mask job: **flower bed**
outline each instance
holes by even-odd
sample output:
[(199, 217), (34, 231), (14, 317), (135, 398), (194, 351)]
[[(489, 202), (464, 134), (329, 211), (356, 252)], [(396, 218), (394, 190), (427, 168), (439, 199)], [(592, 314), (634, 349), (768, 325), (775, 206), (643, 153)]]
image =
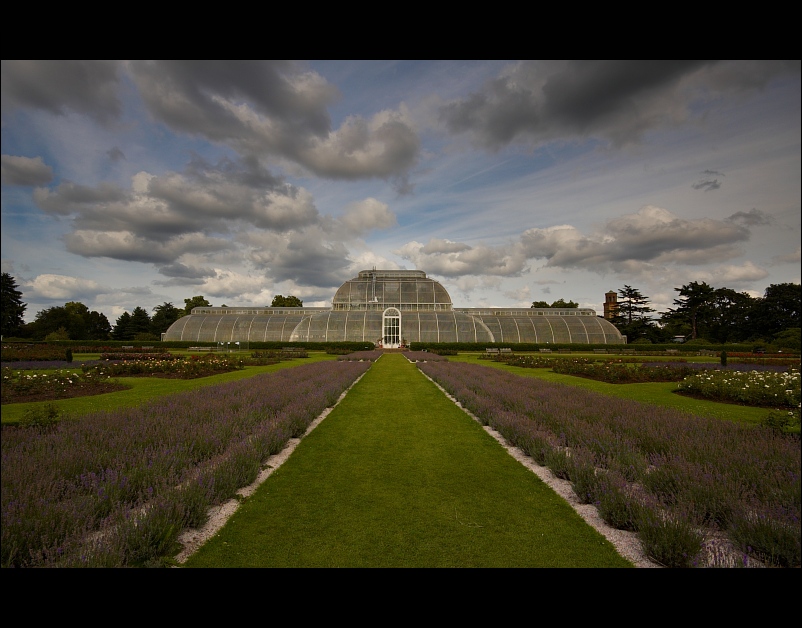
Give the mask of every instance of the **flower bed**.
[(2, 371), (2, 388), (0, 388), (0, 400), (1, 404), (48, 401), (94, 395), (128, 389), (128, 387), (111, 378), (109, 374), (101, 369), (91, 371), (87, 373), (69, 369), (60, 369), (44, 373), (28, 373), (4, 367)]
[(670, 382), (679, 381), (695, 371), (685, 363), (673, 363), (648, 365), (640, 364), (629, 364), (618, 362), (605, 361), (599, 362), (582, 362), (575, 360), (559, 360), (552, 365), (552, 372), (588, 378), (608, 383), (623, 384), (655, 382)]
[(106, 365), (82, 367), (83, 372), (89, 372), (93, 370), (100, 370), (112, 376), (150, 376), (166, 378), (191, 379), (244, 369), (241, 359), (222, 357), (211, 355), (181, 357), (171, 355), (169, 359), (124, 360)]
[(3, 344), (0, 353), (0, 360), (3, 362), (36, 361), (65, 360), (68, 349), (54, 345), (40, 344), (33, 344), (10, 343)]
[(689, 394), (710, 400), (776, 408), (800, 409), (800, 371), (792, 368), (785, 372), (759, 371), (755, 370), (741, 371), (722, 369), (720, 370), (708, 370), (685, 377), (679, 384), (677, 392)]

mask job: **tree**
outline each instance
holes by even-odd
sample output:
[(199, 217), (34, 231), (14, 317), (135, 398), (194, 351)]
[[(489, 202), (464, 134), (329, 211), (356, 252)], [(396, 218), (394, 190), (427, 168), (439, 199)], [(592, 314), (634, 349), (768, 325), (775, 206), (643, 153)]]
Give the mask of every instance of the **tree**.
[(297, 297), (290, 295), (285, 297), (279, 294), (280, 295), (275, 295), (271, 304), (271, 307), (303, 307), (303, 302)]
[(166, 302), (153, 308), (154, 314), (151, 319), (150, 328), (151, 333), (160, 338), (162, 333), (166, 332), (169, 327), (176, 321), (184, 315), (184, 311), (177, 308), (170, 302)]
[(561, 298), (552, 303), (550, 307), (555, 308), (578, 308), (578, 303), (571, 301), (566, 302)]
[(793, 283), (771, 284), (765, 291), (763, 299), (756, 306), (754, 316), (755, 331), (765, 337), (769, 337), (788, 329), (801, 327), (800, 318), (800, 310), (802, 306), (802, 285)]
[(60, 335), (66, 334), (68, 339), (83, 339), (86, 334), (86, 325), (80, 312), (74, 306), (69, 309), (65, 306), (56, 306), (39, 311), (36, 315), (35, 320), (27, 327), (31, 337), (35, 340), (43, 340), (56, 332)]
[(111, 337), (115, 340), (130, 340), (129, 331), (128, 329), (130, 324), (131, 316), (127, 311), (124, 311), (116, 321), (111, 333)]
[(70, 340), (69, 334), (64, 327), (61, 327), (57, 330), (49, 333), (45, 336), (44, 340), (48, 342), (57, 341)]
[(0, 287), (0, 312), (1, 316), (0, 331), (3, 337), (19, 335), (25, 323), (23, 318), (27, 305), (21, 301), (22, 293), (16, 288), (18, 287), (14, 278), (8, 273), (3, 272)]
[(567, 302), (562, 298), (555, 301), (550, 304), (545, 301), (534, 301), (530, 307), (531, 308), (578, 308), (579, 304), (575, 302), (571, 301)]
[(616, 310), (611, 322), (623, 335), (627, 336), (627, 341), (631, 342), (645, 338), (654, 341), (659, 334), (655, 324), (649, 315), (656, 311), (649, 306), (649, 298), (641, 294), (639, 290), (626, 284), (623, 289), (618, 291), (619, 297)]
[(184, 299), (185, 304), (184, 313), (185, 315), (189, 315), (192, 313), (192, 309), (196, 307), (212, 307), (211, 303), (202, 296), (193, 296), (192, 298)]
[(686, 325), (690, 333), (692, 339), (698, 338), (701, 332), (706, 334), (708, 321), (711, 313), (711, 305), (714, 289), (705, 282), (691, 282), (679, 288), (674, 288), (679, 294), (679, 298), (674, 300), (675, 308), (669, 308), (663, 316), (665, 322), (674, 324), (681, 323)]
[(150, 338), (151, 337), (150, 330), (151, 322), (149, 314), (143, 307), (136, 306), (133, 311), (128, 326), (128, 339), (137, 339), (138, 336), (145, 334)]
[(773, 340), (773, 343), (777, 346), (779, 350), (786, 351), (799, 352), (802, 348), (802, 329), (798, 328), (789, 328), (777, 334)]
[(111, 326), (105, 314), (94, 311), (90, 311), (86, 317), (87, 325), (87, 339), (92, 340), (108, 340), (110, 336)]
[(60, 335), (67, 334), (68, 339), (75, 340), (108, 340), (111, 329), (109, 322), (105, 315), (96, 311), (90, 311), (85, 304), (78, 302), (69, 302), (62, 306), (57, 306), (43, 310), (37, 313), (35, 320), (27, 326), (27, 331), (32, 338), (36, 340), (46, 339), (56, 333)]
[(709, 340), (718, 343), (738, 342), (749, 338), (753, 333), (752, 314), (758, 301), (746, 293), (738, 293), (731, 289), (722, 288), (714, 290), (708, 302), (709, 309), (705, 337)]
[(619, 296), (616, 313), (614, 319), (621, 319), (624, 325), (628, 325), (646, 318), (651, 318), (647, 315), (655, 311), (649, 305), (648, 297), (641, 294), (639, 290), (625, 284), (624, 288), (618, 291)]

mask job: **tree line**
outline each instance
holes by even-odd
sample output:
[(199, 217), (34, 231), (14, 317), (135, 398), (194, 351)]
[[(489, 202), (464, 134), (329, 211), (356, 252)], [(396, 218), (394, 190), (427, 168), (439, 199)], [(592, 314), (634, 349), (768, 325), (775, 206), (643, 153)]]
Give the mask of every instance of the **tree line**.
[[(33, 322), (25, 323), (24, 316), (27, 306), (15, 280), (9, 273), (2, 273), (1, 295), (2, 337), (38, 340), (116, 340), (159, 341), (162, 335), (175, 321), (191, 313), (194, 307), (212, 307), (211, 303), (202, 295), (184, 299), (184, 308), (176, 307), (172, 302), (165, 302), (153, 308), (152, 314), (145, 308), (137, 306), (130, 313), (126, 311), (118, 317), (113, 326), (102, 312), (92, 311), (84, 304), (79, 302), (69, 302), (62, 306), (56, 306), (39, 311)], [(275, 295), (270, 307), (303, 307), (303, 302), (294, 296)]]
[(618, 302), (610, 322), (626, 337), (628, 342), (665, 343), (677, 339), (683, 341), (702, 341), (712, 344), (747, 343), (777, 345), (800, 350), (800, 312), (802, 301), (802, 285), (791, 283), (772, 284), (766, 289), (762, 298), (755, 298), (746, 293), (726, 288), (715, 288), (704, 282), (695, 281), (674, 289), (678, 294), (671, 308), (655, 317), (648, 298), (636, 288), (626, 285), (618, 291)]

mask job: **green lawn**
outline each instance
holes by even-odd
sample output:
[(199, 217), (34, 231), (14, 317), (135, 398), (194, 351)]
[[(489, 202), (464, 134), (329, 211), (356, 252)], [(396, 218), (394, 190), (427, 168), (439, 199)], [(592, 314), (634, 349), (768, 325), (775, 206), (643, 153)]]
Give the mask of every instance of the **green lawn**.
[(584, 522), (572, 507), (509, 455), (504, 448), (452, 402), (400, 354), (384, 354), (320, 425), (303, 439), (294, 452), (238, 510), (221, 531), (186, 562), (185, 567), (632, 567), (601, 534)]

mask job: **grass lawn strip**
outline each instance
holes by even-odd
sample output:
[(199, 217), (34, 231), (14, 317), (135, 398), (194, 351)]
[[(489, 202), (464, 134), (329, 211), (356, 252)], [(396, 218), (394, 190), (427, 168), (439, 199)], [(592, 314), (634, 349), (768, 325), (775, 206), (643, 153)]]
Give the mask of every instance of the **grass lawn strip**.
[(507, 453), (503, 447), (400, 354), (384, 354), (317, 427), (303, 438), (293, 453), (236, 511), (218, 533), (186, 560), (185, 567), (633, 567), (633, 563), (620, 555), (612, 543), (585, 521), (564, 499)]

